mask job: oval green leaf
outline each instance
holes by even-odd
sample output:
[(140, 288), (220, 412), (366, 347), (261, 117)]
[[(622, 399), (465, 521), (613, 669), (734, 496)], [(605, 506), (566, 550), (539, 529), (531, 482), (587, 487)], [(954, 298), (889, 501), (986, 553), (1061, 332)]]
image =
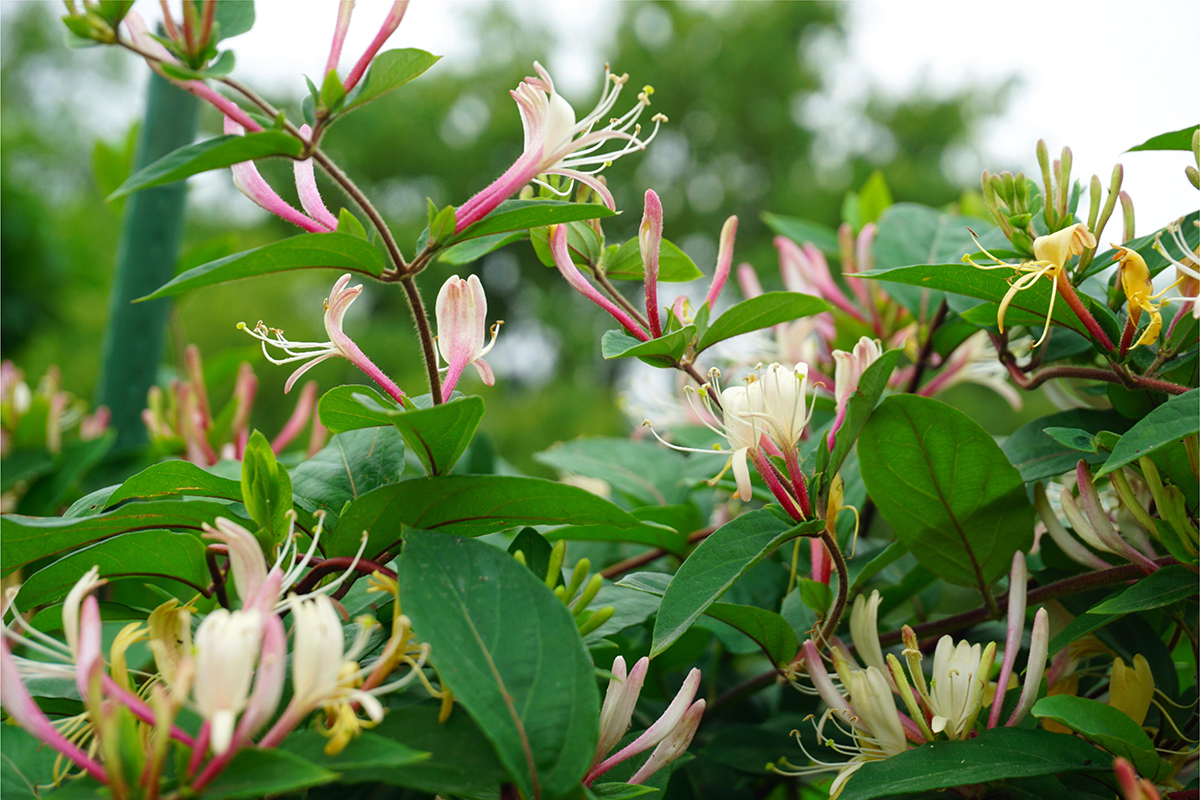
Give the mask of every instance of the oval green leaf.
[(587, 203), (575, 203), (551, 200), (506, 200), (486, 217), (447, 240), (447, 244), (499, 233), (570, 222), (614, 216), (614, 212), (602, 205)]
[(291, 135), (282, 131), (267, 130), (240, 135), (223, 135), (178, 149), (133, 174), (108, 197), (110, 201), (143, 189), (169, 184), (196, 174), (256, 159), (274, 156), (298, 157), (304, 151), (301, 142)]
[(1072, 695), (1061, 694), (1042, 698), (1034, 704), (1031, 713), (1034, 717), (1051, 719), (1081, 734), (1109, 752), (1130, 759), (1140, 775), (1156, 782), (1170, 775), (1173, 770), (1156, 753), (1153, 743), (1138, 723), (1122, 711), (1105, 703)]
[(175, 495), (188, 495), (218, 498), (241, 502), (241, 487), (239, 482), (213, 474), (187, 461), (178, 460), (156, 464), (129, 478), (107, 498), (104, 507), (109, 508), (122, 501), (134, 498), (152, 498)]
[(371, 65), (361, 81), (346, 98), (342, 108), (345, 112), (362, 105), (417, 78), (442, 58), (417, 48), (402, 48), (386, 51), (379, 54), (371, 61)]
[(1184, 394), (1174, 397), (1151, 411), (1124, 434), (1095, 477), (1100, 477), (1144, 456), (1148, 456), (1177, 441), (1200, 432), (1200, 390), (1194, 389)]
[(702, 351), (721, 341), (745, 333), (758, 330), (831, 310), (829, 304), (816, 296), (795, 292), (768, 292), (739, 303), (723, 312), (716, 320), (711, 323), (700, 340), (698, 351)]

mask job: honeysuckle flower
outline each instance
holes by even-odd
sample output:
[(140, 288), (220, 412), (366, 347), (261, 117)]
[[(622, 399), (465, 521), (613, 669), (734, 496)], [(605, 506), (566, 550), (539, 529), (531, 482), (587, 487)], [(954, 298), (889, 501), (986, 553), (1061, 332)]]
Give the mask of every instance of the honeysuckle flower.
[(1147, 660), (1140, 654), (1135, 654), (1131, 668), (1119, 657), (1114, 658), (1111, 673), (1109, 688), (1109, 705), (1122, 711), (1141, 726), (1144, 722), (1155, 693), (1155, 682)]
[(738, 221), (737, 216), (730, 216), (723, 225), (718, 242), (718, 257), (710, 287), (706, 295), (705, 301), (711, 310), (714, 305), (728, 279), (732, 266), (734, 245)]
[[(693, 701), (702, 676), (700, 670), (693, 668), (687, 676), (678, 692), (661, 716), (642, 734), (627, 746), (593, 767), (584, 779), (584, 785), (589, 785), (598, 777), (616, 765), (666, 740), (674, 734), (672, 742), (661, 754), (654, 753), (646, 763), (656, 762), (653, 768), (646, 772), (646, 766), (636, 774), (640, 777), (638, 782), (644, 781), (654, 771), (680, 755), (689, 742), (705, 706), (705, 700)], [(637, 696), (634, 692), (632, 700), (636, 703)]]
[(652, 337), (657, 338), (662, 336), (662, 330), (657, 292), (660, 249), (663, 236), (663, 209), (658, 195), (652, 190), (647, 190), (645, 194), (644, 214), (638, 233), (639, 250), (642, 257), (644, 276), (646, 316)]
[[(304, 362), (286, 381), (284, 391), (288, 393), (301, 376), (316, 365), (331, 358), (344, 357), (373, 379), (397, 402), (401, 402), (404, 395), (397, 385), (379, 369), (343, 331), (343, 321), (346, 311), (363, 289), (363, 285), (349, 286), (351, 276), (348, 272), (336, 282), (325, 304), (323, 321), (329, 342), (292, 342), (283, 337), (283, 331), (268, 327), (260, 320), (252, 331), (244, 322), (238, 323), (238, 328), (245, 331), (261, 342), (264, 355), (272, 364), (281, 365), (300, 361)], [(268, 346), (279, 349), (284, 355), (283, 359), (271, 356)]]
[(749, 392), (757, 393), (761, 398), (762, 412), (749, 411), (764, 421), (767, 433), (778, 449), (785, 452), (796, 447), (812, 415), (815, 405), (807, 403), (808, 364), (798, 363), (790, 370), (779, 363), (771, 363), (748, 388)]
[(836, 434), (845, 420), (849, 400), (857, 390), (859, 382), (865, 370), (882, 355), (882, 347), (879, 341), (863, 336), (850, 353), (839, 350), (832, 352), (835, 363), (834, 388), (837, 413), (827, 435), (827, 444), (830, 450), (834, 448)]
[(978, 264), (967, 255), (964, 260), (981, 269), (1011, 268), (1016, 270), (1010, 288), (1001, 301), (997, 314), (997, 326), (1002, 334), (1004, 331), (1004, 317), (1009, 306), (1017, 293), (1036, 284), (1040, 278), (1046, 277), (1052, 282), (1051, 294), (1045, 326), (1042, 335), (1032, 346), (1039, 346), (1045, 339), (1049, 332), (1055, 301), (1061, 285), (1060, 279), (1070, 258), (1096, 247), (1096, 239), (1085, 224), (1078, 223), (1053, 233), (1037, 237), (1032, 244), (1034, 260), (1016, 264), (1006, 263), (984, 250), (982, 251), (996, 262), (992, 264)]
[(248, 530), (226, 518), (216, 518), (213, 525), (202, 523), (202, 527), (204, 538), (220, 541), (227, 546), (230, 560), (230, 568), (235, 588), (243, 606), (250, 605), (266, 581), (268, 568), (259, 542)]
[(178, 600), (172, 598), (159, 606), (151, 613), (147, 621), (149, 643), (159, 675), (167, 686), (174, 689), (176, 685), (176, 678), (185, 668), (183, 662), (191, 657), (192, 643), (191, 614), (197, 610), (189, 604), (180, 604)]
[(603, 760), (627, 730), (649, 666), (649, 657), (643, 657), (636, 662), (632, 670), (628, 671), (623, 656), (617, 656), (610, 670), (613, 676), (607, 688), (600, 715), (600, 731), (593, 766)]
[(1044, 526), (1060, 550), (1072, 560), (1093, 569), (1105, 569), (1111, 566), (1108, 562), (1098, 556), (1082, 544), (1076, 537), (1071, 535), (1061, 523), (1057, 513), (1051, 505), (1044, 485), (1039, 482), (1034, 487), (1035, 507)]
[[(934, 733), (944, 732), (952, 739), (964, 738), (965, 726), (980, 712), (983, 687), (987, 676), (981, 672), (982, 648), (979, 643), (971, 644), (962, 640), (955, 644), (950, 636), (943, 636), (936, 645), (929, 694), (929, 707), (932, 712), (931, 729)], [(991, 659), (987, 661), (990, 669)]]
[[(552, 188), (538, 180), (538, 175), (559, 175), (586, 185), (596, 192), (610, 209), (615, 210), (615, 200), (597, 174), (622, 155), (644, 149), (654, 139), (665, 116), (657, 113), (652, 119), (655, 125), (651, 134), (643, 139), (638, 119), (650, 102), (651, 86), (644, 87), (632, 109), (620, 117), (610, 118), (609, 114), (628, 79), (627, 75), (613, 75), (606, 64), (603, 91), (597, 106), (581, 120), (577, 121), (574, 109), (556, 90), (549, 74), (539, 63), (534, 62), (537, 77), (527, 77), (511, 94), (518, 105), (524, 129), (524, 152), (503, 175), (456, 210), (456, 233), (483, 218), (502, 202), (531, 182)], [(616, 149), (600, 153), (605, 144), (615, 139), (621, 143)], [(569, 191), (551, 189), (565, 197)]]
[(209, 724), (209, 740), (213, 753), (219, 756), (230, 750), (238, 716), (246, 706), (263, 637), (264, 625), (263, 616), (256, 608), (230, 611), (219, 607), (207, 615), (197, 629), (195, 636), (195, 669), (193, 693), (197, 709)]
[(890, 675), (878, 637), (878, 608), (882, 599), (878, 590), (873, 590), (869, 598), (861, 594), (856, 597), (851, 609), (850, 622), (851, 637), (858, 654), (866, 665), (874, 667), (886, 676)]
[(681, 720), (656, 747), (651, 755), (626, 783), (630, 785), (640, 785), (655, 774), (658, 770), (676, 760), (686, 752), (699, 726), (706, 707), (706, 700), (700, 699), (688, 706)]
[[(234, 184), (242, 193), (266, 211), (309, 232), (328, 232), (337, 229), (337, 220), (324, 205), (317, 188), (311, 159), (295, 162), (294, 171), (298, 193), (303, 207), (308, 214), (300, 212), (280, 197), (263, 178), (252, 161), (241, 162), (230, 166)], [(224, 132), (229, 135), (244, 135), (245, 128), (226, 115), (224, 122)], [(305, 124), (300, 130), (305, 139), (311, 135), (311, 129)]]
[[(1151, 549), (1144, 553), (1136, 548), (1118, 532), (1102, 505), (1092, 480), (1091, 471), (1084, 459), (1077, 463), (1076, 482), (1079, 493), (1078, 503), (1069, 487), (1064, 486), (1060, 497), (1062, 509), (1076, 534), (1094, 549), (1118, 555), (1136, 565), (1147, 575), (1159, 569), (1152, 559), (1155, 554)], [(1146, 540), (1140, 544), (1148, 548), (1150, 543)]]
[(1149, 344), (1156, 341), (1163, 325), (1163, 321), (1159, 304), (1152, 302), (1170, 289), (1166, 289), (1157, 294), (1153, 294), (1153, 283), (1147, 266), (1141, 255), (1131, 248), (1114, 245), (1116, 252), (1113, 260), (1118, 262), (1120, 282), (1128, 304), (1130, 334), (1136, 329), (1143, 311), (1149, 314), (1150, 320), (1140, 337), (1132, 343), (1133, 347)]
[[(362, 77), (378, 52), (386, 41), (398, 27), (408, 6), (408, 0), (395, 0), (379, 30), (342, 84), (346, 92), (352, 91)], [(351, 9), (354, 5), (353, 0), (343, 0), (339, 8), (338, 18), (330, 54), (326, 68), (326, 74), (336, 68), (346, 30), (349, 23)]]
[(475, 367), (484, 383), (489, 386), (494, 385), (495, 379), (492, 369), (483, 358), (494, 346), (500, 322), (493, 325), (491, 341), (485, 344), (487, 301), (483, 288), (477, 276), (471, 274), (466, 280), (453, 275), (443, 285), (436, 300), (437, 340), (439, 353), (447, 363), (447, 373), (442, 385), (442, 400), (448, 400), (467, 364)]
[[(1156, 251), (1169, 261), (1176, 269), (1177, 278), (1176, 283), (1182, 296), (1179, 302), (1191, 302), (1193, 317), (1200, 319), (1200, 304), (1197, 300), (1200, 293), (1200, 247), (1194, 248), (1189, 246), (1183, 234), (1182, 227), (1183, 217), (1168, 225), (1167, 230), (1170, 238), (1181, 255), (1177, 258), (1163, 245), (1161, 232), (1156, 235), (1154, 247)], [(1194, 221), (1193, 225), (1200, 228), (1200, 221)]]
[(1139, 776), (1131, 762), (1122, 757), (1116, 757), (1113, 762), (1113, 770), (1124, 800), (1162, 800), (1162, 796), (1155, 785), (1150, 781)]
[(824, 254), (809, 241), (800, 246), (784, 236), (776, 236), (774, 242), (779, 254), (780, 268), (785, 288), (789, 291), (815, 295), (829, 302), (856, 319), (866, 322), (862, 312), (845, 294), (833, 279)]

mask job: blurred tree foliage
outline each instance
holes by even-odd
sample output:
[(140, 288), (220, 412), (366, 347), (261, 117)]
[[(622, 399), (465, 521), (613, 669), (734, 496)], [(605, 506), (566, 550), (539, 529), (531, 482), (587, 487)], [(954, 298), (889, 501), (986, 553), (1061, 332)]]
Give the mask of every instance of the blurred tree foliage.
[[(897, 200), (946, 205), (976, 180), (948, 173), (947, 159), (969, 147), (975, 130), (1003, 107), (1004, 88), (972, 88), (951, 96), (892, 99), (872, 91), (864, 107), (837, 124), (855, 136), (833, 134), (820, 118), (846, 37), (846, 6), (824, 3), (734, 3), (707, 5), (664, 3), (613, 3), (620, 20), (606, 56), (616, 72), (629, 72), (630, 84), (620, 111), (644, 83), (654, 85), (653, 108), (672, 120), (646, 154), (626, 157), (605, 172), (625, 214), (605, 225), (611, 241), (634, 235), (645, 188), (655, 188), (664, 200), (667, 236), (683, 246), (706, 273), (712, 269), (719, 226), (730, 213), (740, 217), (736, 257), (756, 265), (768, 284), (778, 280), (770, 232), (758, 218), (766, 210), (837, 225), (843, 196), (879, 168)], [(92, 116), (108, 98), (131, 109), (145, 69), (117, 53), (68, 51), (51, 5), (8, 3), (4, 9), (3, 73), (0, 82), (3, 302), (3, 353), (35, 375), (54, 361), (62, 365), (68, 388), (85, 397), (93, 384), (120, 209), (102, 201), (127, 169), (133, 133), (96, 145)], [(522, 139), (519, 115), (507, 92), (560, 45), (554, 34), (504, 4), (469, 6), (479, 47), (473, 64), (442, 62), (421, 80), (358, 111), (331, 130), (323, 145), (378, 203), (402, 242), (413, 242), (425, 223), (425, 197), (440, 205), (460, 203), (499, 174), (519, 155)], [(618, 433), (623, 426), (611, 398), (615, 368), (598, 360), (598, 335), (612, 325), (534, 258), (528, 244), (517, 244), (466, 268), (437, 265), (421, 277), (429, 303), (448, 274), (478, 269), (489, 292), (490, 316), (508, 321), (495, 354), (499, 385), (485, 393), (489, 411), (484, 423), (502, 453), (537, 471), (528, 454), (585, 431)], [(318, 315), (330, 275), (283, 281), (267, 278), (202, 291), (179, 301), (173, 321), (174, 345), (166, 357), (168, 373), (186, 341), (196, 341), (207, 356), (212, 386), (231, 376), (238, 360), (248, 357), (261, 377), (260, 398), (277, 397), (287, 372), (264, 364), (233, 324), (262, 318), (303, 340), (320, 330)], [(201, 195), (223, 199), (206, 205), (193, 195), (182, 269), (295, 232), (279, 220), (250, 214), (249, 202), (231, 193), (227, 175), (205, 176)], [(359, 301), (371, 314), (350, 315), (348, 330), (406, 389), (422, 383), (419, 358), (398, 292), (370, 291)], [(332, 362), (311, 374), (323, 383), (360, 380), (345, 362)], [(272, 429), (287, 415), (291, 404), (259, 402), (260, 425)], [(282, 162), (262, 164), (264, 174), (287, 198), (290, 168)], [(583, 96), (566, 93), (581, 115), (593, 105), (601, 73), (599, 63), (592, 89)], [(271, 98), (296, 113), (299, 96)], [(214, 133), (220, 125), (214, 111), (201, 128)], [(323, 183), (329, 206), (346, 202)]]

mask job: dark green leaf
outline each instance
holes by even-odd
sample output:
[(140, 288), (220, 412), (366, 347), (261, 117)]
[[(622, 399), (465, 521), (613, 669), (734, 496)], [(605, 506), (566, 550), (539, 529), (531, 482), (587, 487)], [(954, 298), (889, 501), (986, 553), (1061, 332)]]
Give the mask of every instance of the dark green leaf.
[(644, 522), (638, 527), (617, 527), (606, 525), (572, 526), (557, 528), (548, 531), (544, 534), (549, 540), (630, 542), (663, 549), (673, 553), (681, 554), (686, 545), (686, 534), (682, 534), (672, 528), (652, 522)]
[(335, 433), (339, 433), (366, 428), (391, 425), (391, 414), (400, 413), (401, 409), (390, 400), (384, 398), (375, 388), (358, 385), (344, 385), (335, 387), (324, 394), (318, 403), (318, 414), (322, 425)]
[(206, 543), (193, 533), (175, 533), (163, 530), (146, 530), (121, 534), (76, 551), (43, 568), (26, 579), (21, 589), (22, 603), (30, 606), (52, 603), (63, 598), (83, 575), (94, 566), (99, 566), (101, 577), (156, 576), (169, 578), (191, 586), (191, 591), (207, 585), (209, 578), (204, 556)]
[(698, 351), (702, 351), (721, 341), (740, 334), (763, 329), (777, 324), (828, 311), (830, 307), (825, 301), (815, 296), (796, 292), (768, 292), (739, 303), (728, 309), (709, 325), (698, 346)]
[(532, 800), (557, 797), (576, 786), (590, 764), (597, 742), (599, 698), (592, 667), (570, 612), (545, 585), (505, 552), (483, 543), (450, 536), (413, 531), (406, 538), (400, 569), (401, 604), (424, 640), (430, 644), (439, 674), (488, 738), (524, 795)]
[(614, 212), (602, 205), (587, 203), (575, 203), (551, 200), (506, 200), (485, 218), (463, 230), (448, 241), (455, 242), (499, 233), (576, 221), (613, 216)]
[[(539, 533), (535, 529), (528, 527), (520, 531), (507, 549), (507, 553), (514, 554), (521, 551), (526, 566), (536, 577), (545, 580), (550, 572), (550, 563), (553, 546)], [(556, 582), (562, 583), (561, 574)]]
[(1104, 454), (1082, 452), (1055, 439), (1045, 432), (1052, 428), (1066, 428), (1084, 431), (1094, 436), (1101, 431), (1125, 432), (1131, 424), (1128, 419), (1112, 411), (1074, 409), (1049, 415), (1025, 424), (1006, 439), (1001, 448), (1009, 460), (1019, 471), (1023, 480), (1027, 483), (1054, 477), (1074, 468), (1081, 457), (1093, 465), (1104, 461)]
[(419, 76), (435, 64), (441, 57), (416, 48), (403, 48), (383, 52), (377, 55), (359, 84), (348, 94), (342, 110), (355, 108), (407, 83)]
[(305, 269), (332, 269), (379, 277), (384, 272), (385, 264), (383, 255), (375, 246), (352, 234), (330, 232), (301, 234), (247, 251), (242, 252), (187, 270), (141, 300), (145, 300), (174, 295), (197, 288), (276, 272)]
[(621, 330), (611, 330), (606, 332), (602, 338), (602, 355), (606, 359), (637, 357), (647, 363), (657, 367), (670, 368), (675, 366), (679, 358), (696, 335), (697, 330), (695, 325), (690, 325), (658, 338), (643, 342)]
[(837, 257), (840, 252), (836, 231), (824, 225), (812, 221), (765, 212), (760, 215), (764, 223), (778, 234), (784, 236), (798, 244), (811, 243), (827, 255)]
[(1111, 760), (1106, 754), (1077, 738), (1038, 730), (998, 727), (969, 740), (928, 743), (883, 760), (866, 763), (849, 779), (839, 800), (870, 800), (921, 791), (927, 791), (1012, 778), (1052, 775), (1069, 772), (1111, 772)]
[(851, 584), (848, 596), (853, 596), (863, 588), (869, 580), (908, 552), (903, 543), (898, 541), (893, 541), (885, 548), (859, 569), (850, 568)]
[(1043, 697), (1033, 705), (1030, 713), (1035, 717), (1052, 719), (1081, 734), (1115, 755), (1125, 757), (1131, 761), (1140, 775), (1154, 782), (1165, 779), (1173, 770), (1158, 756), (1151, 741), (1139, 724), (1122, 711), (1099, 701), (1065, 694)]
[(398, 432), (389, 426), (350, 431), (334, 435), (326, 447), (291, 471), (293, 491), (297, 496), (307, 499), (331, 514), (325, 523), (329, 527), (335, 527), (338, 514), (345, 504), (370, 491), (398, 480), (404, 466), (404, 444)]
[(332, 756), (326, 755), (324, 751), (330, 740), (315, 730), (293, 732), (280, 744), (279, 748), (320, 767), (340, 773), (340, 780), (344, 783), (359, 783), (386, 780), (384, 776), (391, 771), (418, 763), (429, 758), (430, 754), (372, 732), (364, 732), (353, 738), (340, 753)]
[(1136, 146), (1130, 148), (1127, 152), (1165, 150), (1192, 151), (1192, 137), (1200, 126), (1194, 125), (1183, 129), (1157, 135)]
[(54, 764), (59, 755), (55, 751), (30, 734), (16, 726), (8, 726), (3, 735), (3, 750), (0, 754), (0, 794), (7, 800), (34, 800), (45, 795), (45, 791), (37, 789), (39, 785), (44, 786), (52, 781)]
[(52, 514), (57, 512), (63, 501), (84, 476), (102, 460), (112, 448), (116, 438), (116, 432), (111, 430), (96, 439), (75, 442), (65, 447), (55, 460), (55, 469), (31, 484), (19, 502), (16, 510), (21, 513), (34, 514)]
[(1196, 575), (1185, 567), (1180, 565), (1171, 565), (1162, 568), (1140, 580), (1117, 595), (1109, 598), (1090, 609), (1089, 614), (1127, 614), (1167, 606), (1184, 599), (1197, 596), (1197, 586)]
[[(660, 247), (658, 277), (660, 282), (684, 282), (702, 278), (703, 274), (688, 255), (668, 240), (663, 239)], [(604, 269), (605, 276), (611, 279), (632, 280), (644, 280), (644, 266), (637, 237), (625, 242), (605, 264)]]
[(241, 502), (241, 488), (239, 482), (213, 474), (187, 461), (178, 460), (156, 464), (129, 478), (110, 495), (103, 507), (108, 508), (131, 498), (152, 498), (175, 495), (187, 495), (219, 498)]
[(403, 527), (475, 536), (526, 525), (606, 525), (623, 528), (635, 528), (645, 524), (617, 506), (582, 489), (553, 481), (528, 477), (491, 475), (469, 476), (452, 475), (408, 480), (373, 490), (354, 500), (325, 544), (330, 555), (348, 555), (356, 552), (363, 530), (371, 531), (367, 554), (377, 554), (390, 548), (401, 539)]
[(405, 786), (432, 794), (457, 795), (472, 795), (483, 789), (495, 787), (507, 779), (507, 775), (495, 756), (491, 745), (468, 715), (456, 709), (445, 722), (439, 722), (439, 702), (424, 701), (416, 704), (389, 709), (383, 721), (372, 732), (429, 753), (429, 758), (390, 769), (370, 772), (372, 778), (391, 785)]
[(666, 590), (655, 624), (651, 653), (652, 657), (667, 649), (715, 602), (749, 569), (758, 563), (782, 543), (798, 536), (819, 532), (825, 523), (818, 519), (792, 528), (766, 509), (748, 513), (721, 527), (702, 542), (682, 564)]
[(299, 791), (336, 780), (338, 775), (307, 760), (278, 748), (274, 749), (247, 748), (240, 751), (229, 765), (199, 796), (203, 800), (233, 800), (237, 798), (256, 798)]
[(109, 197), (110, 201), (143, 189), (168, 184), (196, 174), (251, 160), (273, 156), (298, 157), (304, 148), (298, 139), (282, 131), (267, 130), (240, 135), (223, 135), (178, 149), (133, 174)]
[(389, 415), (391, 423), (399, 430), (408, 446), (419, 459), (430, 475), (444, 475), (450, 472), (469, 444), (484, 414), (484, 402), (479, 396), (465, 397), (425, 409), (417, 409)]
[(1074, 619), (1049, 642), (1048, 653), (1052, 656), (1071, 643), (1107, 625), (1117, 619), (1116, 615), (1084, 613)]
[(1185, 394), (1173, 397), (1166, 403), (1156, 408), (1140, 420), (1122, 436), (1102, 468), (1095, 474), (1100, 477), (1142, 457), (1156, 453), (1172, 443), (1200, 432), (1200, 390), (1194, 389)]
[(212, 502), (195, 500), (186, 502), (170, 501), (129, 502), (118, 508), (96, 515), (72, 518), (7, 515), (0, 517), (0, 537), (5, 545), (0, 550), (0, 574), (6, 575), (18, 567), (40, 558), (129, 531), (168, 528), (172, 529), (199, 530), (202, 523), (211, 523), (220, 515), (241, 523), (247, 522), (232, 512), (229, 506)]
[(441, 252), (438, 260), (444, 263), (458, 266), (472, 263), (482, 257), (511, 243), (526, 239), (528, 234), (522, 230), (508, 233), (499, 233), (466, 241), (448, 248)]
[(1057, 427), (1049, 427), (1044, 429), (1045, 434), (1060, 444), (1072, 450), (1083, 452), (1098, 453), (1098, 449), (1093, 435), (1086, 431), (1077, 428)]
[(919, 562), (947, 581), (960, 585), (978, 587), (984, 594), (995, 579), (1008, 570), (1014, 551), (1029, 548), (1033, 533), (1033, 512), (1022, 479), (989, 434), (965, 414), (939, 401), (914, 395), (895, 395), (884, 400), (869, 419), (857, 444), (862, 479), (883, 516)]

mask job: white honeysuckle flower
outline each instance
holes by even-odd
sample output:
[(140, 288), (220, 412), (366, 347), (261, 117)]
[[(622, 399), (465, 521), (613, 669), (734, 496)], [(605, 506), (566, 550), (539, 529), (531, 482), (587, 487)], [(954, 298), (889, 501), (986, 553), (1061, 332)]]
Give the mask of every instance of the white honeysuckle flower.
[(945, 732), (951, 739), (964, 738), (966, 723), (977, 715), (980, 708), (984, 678), (980, 676), (982, 645), (960, 641), (956, 645), (948, 634), (940, 639), (935, 649), (932, 674), (929, 687), (929, 702), (932, 713), (931, 730), (935, 733)]
[(199, 712), (211, 725), (210, 741), (213, 752), (218, 755), (225, 753), (231, 745), (238, 715), (246, 706), (263, 636), (264, 625), (262, 615), (257, 609), (230, 611), (220, 608), (209, 613), (200, 624), (195, 635), (195, 672), (193, 684), (193, 695)]
[(779, 363), (770, 363), (759, 378), (747, 388), (752, 392), (758, 392), (761, 396), (762, 411), (761, 418), (765, 421), (769, 435), (779, 449), (785, 451), (797, 445), (812, 415), (814, 407), (806, 403), (808, 383), (808, 364), (798, 363), (790, 370)]
[(860, 657), (867, 666), (876, 667), (885, 677), (891, 674), (884, 659), (878, 635), (878, 609), (881, 602), (881, 596), (878, 590), (873, 590), (869, 598), (861, 594), (855, 598), (850, 615), (850, 628), (852, 640)]

